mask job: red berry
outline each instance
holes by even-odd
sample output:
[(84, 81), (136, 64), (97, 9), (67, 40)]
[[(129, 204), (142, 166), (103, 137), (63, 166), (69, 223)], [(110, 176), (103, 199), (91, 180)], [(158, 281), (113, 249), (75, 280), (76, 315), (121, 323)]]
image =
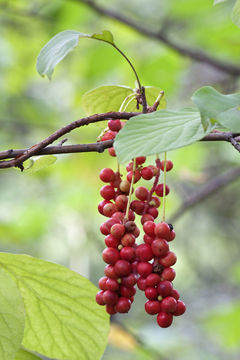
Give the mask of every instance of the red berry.
[(105, 303), (106, 304), (110, 305), (114, 305), (116, 304), (118, 300), (118, 296), (116, 292), (110, 290), (106, 290), (105, 292), (104, 290), (103, 296), (103, 300)]
[(114, 147), (110, 147), (112, 148), (108, 148), (108, 152), (110, 156), (115, 157), (116, 157), (116, 153)]
[(125, 195), (118, 195), (115, 200), (115, 204), (118, 209), (118, 210), (122, 210), (122, 211), (126, 210), (128, 199), (129, 198)]
[(159, 259), (159, 264), (164, 266), (165, 267), (170, 267), (174, 265), (176, 263), (177, 259), (177, 258), (174, 252), (169, 251), (166, 256), (162, 257), (164, 258)]
[(169, 249), (169, 246), (166, 240), (162, 239), (156, 239), (152, 242), (151, 246), (153, 254), (158, 257), (164, 256), (168, 253)]
[(105, 262), (109, 264), (115, 264), (120, 257), (119, 252), (114, 248), (105, 248), (102, 253), (102, 257), (104, 261)]
[(154, 175), (153, 169), (150, 167), (145, 167), (141, 169), (141, 174), (143, 178), (143, 179), (148, 180), (152, 179), (152, 178)]
[(136, 227), (136, 225), (134, 221), (128, 221), (124, 224), (126, 232), (131, 233), (133, 233), (135, 231)]
[(119, 284), (117, 280), (115, 279), (108, 278), (106, 282), (106, 288), (107, 290), (116, 291), (119, 289)]
[(140, 200), (143, 201), (147, 200), (149, 192), (149, 190), (145, 187), (141, 186), (137, 188), (136, 188), (135, 192), (135, 196)]
[(96, 302), (100, 305), (105, 305), (105, 303), (103, 299), (103, 297), (104, 291), (101, 291), (97, 293), (96, 296)]
[(160, 238), (163, 238), (167, 240), (168, 239), (170, 234), (170, 230), (169, 226), (166, 222), (163, 222), (156, 224), (155, 231), (155, 235)]
[(137, 238), (140, 234), (140, 230), (137, 226), (133, 232), (133, 235)]
[(107, 204), (113, 204), (109, 201), (104, 199), (104, 200), (101, 201), (98, 205), (98, 209), (99, 213), (103, 215), (103, 207)]
[(122, 222), (124, 218), (124, 214), (122, 212), (118, 211), (116, 212), (112, 215), (112, 219), (114, 220), (113, 224), (111, 226), (115, 223), (122, 223)]
[(146, 221), (145, 223), (144, 221), (143, 228), (144, 232), (148, 235), (150, 236), (154, 236), (155, 234), (155, 232), (154, 232), (156, 224), (152, 221)]
[(137, 270), (140, 276), (145, 277), (147, 277), (151, 272), (152, 274), (152, 264), (151, 264), (147, 262), (139, 262), (138, 267), (137, 265)]
[(119, 239), (116, 239), (115, 237), (110, 234), (108, 235), (107, 235), (105, 239), (105, 243), (107, 247), (116, 248), (118, 247), (119, 243)]
[(159, 198), (154, 196), (153, 196), (149, 203), (149, 205), (153, 206), (157, 208), (159, 207), (161, 203)]
[(137, 280), (136, 276), (132, 273), (127, 276), (122, 278), (122, 280), (121, 284), (126, 287), (129, 288), (133, 287), (137, 282)]
[(135, 237), (134, 235), (130, 233), (126, 233), (121, 239), (121, 244), (126, 247), (131, 246), (133, 246), (135, 242)]
[(119, 239), (123, 236), (125, 232), (125, 228), (124, 225), (120, 224), (114, 224), (111, 228), (111, 233), (115, 238)]
[(132, 247), (123, 247), (120, 252), (120, 255), (121, 259), (127, 260), (127, 261), (131, 263), (132, 262), (134, 261), (136, 257), (136, 253), (134, 248)]
[(158, 274), (154, 273), (153, 273), (149, 275), (148, 275), (146, 279), (146, 283), (148, 287), (153, 287), (158, 285), (161, 280), (160, 276)]
[(147, 213), (154, 217), (155, 220), (158, 216), (158, 212), (157, 208), (156, 208), (152, 206), (153, 207), (149, 207), (147, 211)]
[[(155, 193), (159, 196), (162, 197), (164, 196), (164, 190), (163, 192), (164, 186), (163, 184), (158, 184), (155, 189)], [(165, 187), (166, 194), (165, 195), (168, 195), (170, 191), (170, 189), (167, 184)]]
[(125, 297), (120, 297), (116, 305), (116, 311), (120, 313), (126, 313), (130, 310), (131, 306), (131, 300)]
[(156, 300), (158, 296), (158, 292), (156, 288), (154, 287), (147, 287), (145, 291), (145, 296), (150, 300)]
[(117, 132), (109, 130), (110, 131), (108, 131), (102, 136), (101, 141), (103, 141), (110, 140), (115, 138), (117, 134)]
[(155, 176), (158, 174), (158, 170), (160, 174), (160, 171), (157, 167), (153, 165), (149, 165), (149, 166), (153, 171), (154, 176)]
[(130, 205), (130, 207), (136, 214), (141, 215), (143, 214), (144, 209), (145, 205), (143, 201), (137, 200), (133, 200)]
[(132, 169), (133, 171), (133, 162), (131, 162), (127, 164), (126, 167), (127, 172), (131, 171)]
[(109, 203), (105, 205), (104, 204), (103, 211), (103, 215), (107, 217), (111, 217), (117, 210), (116, 206), (114, 205), (116, 204)]
[(105, 185), (100, 189), (100, 193), (103, 198), (107, 200), (109, 200), (114, 199), (115, 195), (115, 191), (113, 187), (109, 185)]
[(137, 256), (141, 262), (145, 262), (150, 261), (153, 257), (153, 253), (150, 245), (148, 244), (140, 244), (136, 249), (136, 254)]
[(135, 295), (136, 291), (136, 289), (134, 287), (128, 288), (124, 286), (121, 286), (120, 291), (121, 296), (125, 297), (130, 298)]
[(113, 315), (117, 313), (117, 311), (115, 309), (115, 305), (108, 305), (107, 303), (106, 308), (106, 310), (108, 314)]
[(177, 300), (177, 306), (175, 311), (174, 311), (173, 315), (178, 316), (182, 315), (186, 310), (186, 306), (185, 306), (184, 302), (180, 301), (182, 300)]
[[(166, 169), (167, 173), (169, 171), (173, 168), (173, 164), (171, 160), (167, 160), (166, 163)], [(160, 162), (160, 168), (163, 172), (164, 170), (165, 160), (164, 162), (164, 160)]]
[(145, 290), (147, 286), (146, 282), (146, 278), (144, 278), (140, 276), (137, 281), (137, 285), (140, 290), (145, 291)]
[(105, 222), (105, 224), (110, 234), (111, 229), (114, 224), (120, 224), (121, 221), (114, 216), (114, 215), (117, 213), (113, 214), (113, 216)]
[(169, 236), (168, 235), (167, 241), (171, 241), (174, 240), (176, 235), (174, 230), (171, 230)]
[(115, 175), (114, 171), (110, 168), (105, 168), (101, 170), (99, 175), (100, 179), (104, 182), (110, 182), (114, 180)]
[(106, 282), (108, 279), (108, 277), (104, 276), (106, 277), (101, 277), (99, 280), (98, 285), (101, 290), (107, 290), (106, 283)]
[(170, 296), (171, 292), (172, 292), (173, 286), (171, 282), (167, 281), (161, 281), (158, 285), (157, 290), (159, 294), (160, 295), (164, 297), (169, 296)]
[[(141, 178), (141, 174), (139, 170), (135, 170), (134, 175), (134, 183), (138, 182)], [(127, 180), (131, 183), (133, 175), (133, 170), (131, 171), (129, 171), (127, 175)]]
[(114, 120), (110, 120), (108, 121), (108, 125), (109, 129), (115, 132), (117, 132), (121, 129), (122, 125), (121, 127), (121, 121), (118, 119)]
[(113, 265), (107, 265), (104, 270), (104, 272), (107, 277), (115, 279), (119, 277), (118, 276), (115, 272), (114, 267)]
[(177, 300), (179, 300), (180, 296), (179, 292), (177, 290), (173, 289), (172, 290), (172, 291), (170, 295), (176, 299)]
[(150, 214), (145, 214), (141, 217), (141, 220), (142, 226), (145, 222), (150, 221), (154, 221), (153, 215), (152, 217)]
[(148, 314), (153, 315), (154, 315), (160, 312), (161, 310), (161, 303), (158, 301), (150, 300), (145, 303), (145, 310)]
[(144, 156), (138, 156), (140, 157), (136, 157), (136, 165), (140, 165), (144, 163), (146, 161), (146, 157)]
[(117, 275), (121, 277), (126, 276), (131, 272), (131, 265), (128, 261), (124, 260), (121, 259), (116, 262), (114, 266), (114, 270)]
[(165, 281), (166, 280), (171, 282), (172, 281), (173, 281), (176, 275), (176, 273), (174, 269), (169, 267), (168, 267), (166, 268), (165, 268), (161, 274), (161, 280)]
[(172, 314), (168, 314), (164, 312), (160, 312), (157, 317), (157, 322), (160, 327), (165, 328), (169, 327), (172, 324), (173, 318)]
[(168, 313), (174, 313), (176, 311), (177, 307), (177, 302), (175, 298), (174, 297), (168, 296), (169, 297), (165, 297), (161, 302), (161, 311)]
[(100, 225), (100, 230), (103, 235), (108, 235), (110, 232), (106, 223), (104, 223)]
[(145, 243), (151, 245), (153, 241), (155, 238), (150, 236), (146, 234), (145, 234), (143, 239)]

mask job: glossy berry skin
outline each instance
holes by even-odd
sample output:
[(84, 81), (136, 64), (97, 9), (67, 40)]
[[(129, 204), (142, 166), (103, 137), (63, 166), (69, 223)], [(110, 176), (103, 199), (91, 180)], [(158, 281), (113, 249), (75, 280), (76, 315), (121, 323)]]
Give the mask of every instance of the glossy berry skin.
[(125, 297), (130, 298), (135, 295), (136, 291), (137, 290), (133, 287), (129, 288), (122, 286), (121, 285), (120, 292), (121, 296)]
[(103, 211), (103, 215), (107, 217), (111, 217), (117, 210), (117, 208), (115, 204), (109, 203), (105, 205), (104, 204)]
[(155, 234), (158, 238), (162, 238), (167, 240), (170, 235), (170, 230), (169, 226), (166, 222), (162, 222), (157, 224), (156, 225), (155, 230)]
[(154, 300), (150, 300), (145, 303), (145, 310), (148, 314), (153, 315), (158, 314), (161, 310), (161, 303), (158, 301)]
[(165, 268), (161, 274), (161, 280), (164, 281), (166, 280), (172, 282), (174, 279), (176, 275), (176, 273), (174, 269), (169, 267), (167, 268)]
[[(158, 184), (156, 188), (155, 187), (155, 192), (159, 197), (163, 197), (164, 195), (164, 184)], [(170, 189), (168, 185), (165, 186), (166, 195), (168, 195), (170, 191)]]
[(138, 259), (142, 262), (147, 262), (153, 259), (153, 253), (150, 245), (148, 244), (140, 244), (136, 249), (136, 254)]
[(117, 261), (114, 266), (114, 270), (117, 275), (121, 277), (126, 276), (131, 272), (131, 265), (128, 261), (120, 259), (120, 260)]
[(115, 279), (108, 278), (106, 282), (106, 288), (107, 290), (116, 291), (119, 289), (119, 284), (117, 280)]
[(169, 327), (172, 323), (173, 319), (173, 315), (172, 314), (168, 314), (166, 313), (161, 311), (158, 315), (157, 318), (157, 322), (160, 327), (165, 328)]
[(157, 290), (159, 294), (160, 295), (164, 297), (169, 296), (170, 296), (171, 292), (172, 292), (173, 286), (171, 282), (167, 281), (161, 281), (158, 285)]
[(145, 222), (150, 221), (154, 221), (154, 217), (149, 214), (144, 214), (141, 218), (141, 220), (142, 226)]
[(143, 179), (148, 180), (152, 179), (152, 178), (154, 175), (153, 169), (149, 167), (144, 167), (143, 169), (142, 167), (141, 173), (141, 177), (142, 175)]
[(141, 165), (146, 161), (146, 157), (144, 156), (138, 156), (140, 157), (136, 157), (136, 165)]
[(174, 265), (176, 263), (177, 259), (177, 258), (174, 252), (169, 251), (166, 256), (162, 257), (164, 258), (159, 259), (159, 264), (165, 267), (170, 267)]
[(145, 243), (151, 245), (155, 238), (150, 236), (146, 234), (145, 234), (143, 239)]
[(172, 289), (172, 291), (170, 295), (171, 296), (175, 298), (177, 300), (179, 300), (180, 296), (179, 292), (175, 289)]
[(151, 245), (151, 248), (154, 255), (158, 257), (165, 256), (166, 256), (169, 251), (169, 246), (166, 240), (162, 239), (156, 239), (155, 241), (154, 239)]
[(107, 247), (117, 248), (120, 242), (119, 239), (116, 238), (110, 234), (108, 235), (107, 235), (105, 239), (105, 243)]
[(146, 279), (146, 283), (148, 287), (153, 287), (158, 285), (161, 280), (161, 279), (160, 275), (153, 273), (149, 275), (148, 275)]
[(129, 288), (133, 287), (137, 282), (137, 277), (132, 273), (127, 276), (122, 278), (121, 280), (121, 284), (126, 287)]
[(161, 311), (168, 313), (174, 313), (176, 311), (177, 307), (177, 302), (175, 298), (170, 296), (166, 297), (162, 300), (161, 305)]
[(123, 247), (120, 252), (120, 256), (122, 260), (123, 259), (131, 263), (132, 262), (134, 261), (136, 257), (136, 253), (134, 248), (132, 247)]
[(157, 208), (152, 206), (153, 207), (149, 207), (147, 211), (147, 213), (154, 217), (155, 220), (158, 216), (158, 212)]
[(121, 244), (126, 247), (130, 246), (130, 247), (134, 245), (135, 241), (136, 240), (134, 235), (130, 233), (126, 233), (121, 239)]
[(151, 264), (147, 262), (139, 262), (137, 268), (137, 272), (138, 270), (139, 275), (146, 278), (148, 275), (152, 273), (152, 264)]
[(144, 209), (145, 205), (143, 201), (137, 200), (133, 200), (130, 205), (130, 207), (136, 214), (141, 215), (143, 214)]
[(106, 282), (108, 279), (108, 277), (104, 276), (106, 277), (101, 277), (99, 280), (98, 285), (101, 290), (107, 290)]
[(108, 305), (107, 303), (106, 308), (106, 312), (111, 315), (113, 315), (117, 313), (115, 305)]
[[(166, 163), (166, 169), (167, 173), (169, 171), (173, 168), (173, 164), (171, 160), (167, 160)], [(160, 162), (160, 168), (163, 172), (164, 170), (165, 160), (164, 162), (164, 160)]]
[[(134, 183), (138, 182), (141, 178), (141, 174), (139, 170), (135, 170), (134, 175), (134, 180), (133, 184)], [(127, 175), (127, 180), (131, 183), (133, 175), (133, 171), (129, 171)]]
[(105, 303), (103, 299), (103, 297), (104, 291), (99, 291), (96, 295), (96, 300), (97, 304), (101, 305), (105, 305)]
[(146, 221), (145, 223), (144, 221), (143, 228), (143, 229), (145, 233), (146, 234), (150, 236), (154, 236), (155, 234), (155, 228), (156, 224), (152, 221)]
[(108, 264), (114, 264), (119, 260), (120, 256), (118, 251), (114, 248), (107, 248), (103, 250), (102, 255), (103, 260)]
[(100, 189), (100, 193), (101, 195), (105, 200), (109, 200), (114, 199), (115, 195), (115, 191), (113, 187), (109, 185), (105, 185)]
[(136, 188), (135, 192), (135, 196), (140, 200), (143, 201), (147, 200), (149, 192), (149, 190), (145, 187), (141, 186), (137, 188)]
[(137, 285), (140, 290), (145, 291), (146, 287), (147, 287), (146, 278), (144, 278), (140, 276), (137, 281)]
[(110, 290), (106, 290), (105, 292), (104, 290), (103, 296), (103, 300), (105, 303), (106, 304), (110, 305), (114, 305), (116, 304), (118, 300), (118, 296), (116, 292)]
[(116, 305), (116, 311), (120, 313), (126, 313), (130, 310), (131, 306), (131, 300), (125, 297), (120, 297)]
[(108, 131), (102, 136), (101, 141), (111, 140), (115, 138), (117, 134), (117, 132), (109, 130), (110, 131)]
[(109, 201), (104, 199), (104, 200), (101, 201), (98, 205), (98, 209), (99, 213), (103, 215), (103, 209), (106, 204), (113, 204)]
[(105, 168), (103, 169), (102, 169), (99, 175), (99, 176), (102, 181), (107, 183), (113, 181), (115, 176), (115, 175), (114, 171), (110, 168)]
[(115, 200), (115, 204), (117, 208), (117, 209), (122, 211), (126, 210), (128, 199), (129, 198), (125, 195), (118, 195)]
[(125, 228), (124, 225), (120, 224), (114, 224), (111, 228), (111, 233), (114, 237), (118, 239), (122, 238), (122, 236), (123, 236), (125, 232)]
[(185, 304), (182, 301), (178, 300), (177, 301), (177, 307), (174, 313), (173, 314), (173, 315), (178, 316), (183, 315), (186, 309), (186, 308)]
[(118, 277), (118, 276), (115, 271), (114, 268), (114, 266), (112, 265), (107, 265), (104, 270), (105, 275), (110, 278), (117, 279)]
[(108, 126), (111, 131), (118, 132), (120, 129), (121, 131), (122, 126), (121, 123), (122, 122), (118, 119), (114, 120), (109, 120), (108, 122)]
[(145, 290), (145, 296), (150, 300), (156, 300), (158, 296), (158, 292), (156, 288), (152, 287), (147, 287)]

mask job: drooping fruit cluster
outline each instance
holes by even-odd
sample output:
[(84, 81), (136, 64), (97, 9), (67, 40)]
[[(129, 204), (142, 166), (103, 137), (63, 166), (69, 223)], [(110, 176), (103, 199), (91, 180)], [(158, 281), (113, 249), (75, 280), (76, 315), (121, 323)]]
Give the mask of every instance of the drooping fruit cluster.
[[(147, 158), (142, 156), (137, 158), (126, 166), (127, 173), (125, 180), (119, 172), (115, 172), (109, 168), (102, 169), (99, 176), (105, 184), (100, 191), (103, 200), (98, 204), (98, 209), (101, 214), (108, 218), (100, 227), (100, 231), (105, 237), (106, 248), (101, 255), (107, 265), (104, 270), (105, 276), (98, 281), (100, 290), (95, 298), (99, 305), (106, 305), (106, 310), (109, 314), (124, 313), (129, 311), (136, 292), (136, 282), (139, 289), (145, 292), (147, 300), (145, 307), (146, 312), (151, 315), (157, 314), (157, 322), (160, 327), (170, 327), (174, 316), (182, 315), (185, 311), (185, 304), (179, 300), (179, 293), (173, 287), (172, 282), (176, 276), (173, 267), (177, 259), (175, 254), (169, 250), (169, 242), (175, 239), (175, 232), (172, 226), (164, 221), (156, 224), (155, 220), (158, 216), (158, 209), (161, 203), (159, 197), (165, 197), (171, 189), (166, 185), (159, 183), (160, 172), (172, 170), (173, 162), (156, 160), (156, 165), (143, 166)], [(102, 136), (101, 140), (113, 139), (124, 124), (121, 120), (110, 120), (108, 124), (109, 130)], [(131, 201), (133, 191), (133, 184), (137, 183), (141, 178), (145, 180), (155, 179), (150, 191), (144, 186), (137, 187), (135, 191), (135, 199)], [(137, 245), (136, 238), (140, 235), (140, 231), (135, 222), (135, 214), (140, 215), (144, 233), (144, 243)], [(114, 148), (109, 148), (110, 156), (115, 156)]]

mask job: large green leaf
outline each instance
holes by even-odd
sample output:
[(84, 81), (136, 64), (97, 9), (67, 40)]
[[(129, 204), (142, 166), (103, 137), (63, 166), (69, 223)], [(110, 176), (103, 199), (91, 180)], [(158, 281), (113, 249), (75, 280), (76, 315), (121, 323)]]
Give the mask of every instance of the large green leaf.
[(91, 35), (72, 30), (67, 30), (57, 34), (43, 47), (38, 56), (37, 61), (37, 69), (38, 73), (42, 76), (46, 76), (51, 79), (55, 66), (75, 47), (77, 46), (80, 38), (89, 38), (98, 40), (106, 42), (114, 46), (113, 38), (112, 34), (108, 31), (104, 30), (101, 34), (95, 34)]
[(204, 131), (201, 121), (200, 113), (192, 110), (169, 111), (165, 110), (160, 110), (155, 112), (136, 116), (130, 119), (116, 137), (114, 144), (119, 162), (125, 162), (137, 156), (145, 156), (175, 149), (191, 144), (204, 137), (207, 132)]
[(233, 132), (240, 132), (240, 112), (237, 108), (233, 108), (221, 113), (217, 116), (217, 121), (224, 127), (232, 131)]
[(25, 173), (32, 174), (45, 168), (55, 163), (57, 159), (57, 157), (52, 155), (45, 155), (33, 161), (31, 158), (32, 162), (31, 166), (27, 167)]
[[(101, 86), (89, 91), (82, 96), (82, 102), (84, 109), (89, 116), (96, 113), (103, 113), (111, 111), (119, 111), (121, 106), (124, 102), (125, 106), (131, 98), (132, 100), (127, 107), (123, 106), (123, 111), (140, 111), (137, 108), (137, 102), (134, 96), (135, 92), (132, 88), (126, 86), (104, 85), (106, 86)], [(161, 89), (154, 87), (145, 87), (146, 98), (149, 106), (153, 105), (157, 98), (161, 90)], [(164, 96), (163, 96), (160, 103), (159, 108), (166, 108), (166, 101)]]
[(214, 5), (227, 1), (228, 0), (214, 0), (213, 6)]
[(239, 28), (240, 26), (240, 0), (236, 0), (236, 2), (233, 8), (232, 15), (232, 20)]
[(95, 296), (97, 289), (91, 282), (78, 274), (62, 266), (30, 257), (31, 256), (0, 253), (0, 265), (14, 277), (23, 298), (26, 311), (26, 323), (23, 341), (23, 346), (28, 349), (52, 358), (56, 358), (60, 360), (96, 360), (101, 358), (106, 345), (109, 326), (109, 317), (106, 313), (104, 308), (96, 304), (95, 300)]
[(23, 302), (21, 295), (16, 285), (11, 276), (0, 266), (0, 360), (13, 360), (16, 353), (20, 347), (23, 337), (24, 332), (25, 314)]
[(240, 105), (240, 93), (231, 94), (227, 95), (223, 95), (213, 88), (209, 86), (206, 86), (199, 89), (194, 93), (192, 97), (192, 101), (197, 105), (200, 111), (203, 124), (205, 129), (210, 127), (218, 120), (218, 116), (222, 113), (236, 107)]
[(16, 354), (14, 360), (39, 360), (41, 359), (37, 356), (24, 349), (20, 349)]

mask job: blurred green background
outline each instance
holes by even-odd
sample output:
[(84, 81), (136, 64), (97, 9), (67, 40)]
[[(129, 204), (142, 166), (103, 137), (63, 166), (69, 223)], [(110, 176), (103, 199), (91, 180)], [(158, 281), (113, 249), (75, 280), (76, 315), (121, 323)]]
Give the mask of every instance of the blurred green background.
[[(1, 150), (30, 147), (64, 125), (85, 115), (81, 105), (81, 97), (86, 91), (103, 84), (119, 84), (134, 87), (134, 77), (125, 61), (109, 45), (82, 39), (78, 47), (57, 67), (51, 82), (38, 76), (35, 68), (36, 58), (40, 50), (50, 38), (59, 32), (68, 29), (91, 33), (107, 29), (113, 33), (116, 43), (133, 61), (143, 84), (157, 86), (165, 90), (168, 107), (174, 109), (191, 105), (190, 97), (193, 91), (203, 85), (211, 85), (223, 92), (239, 91), (239, 79), (205, 64), (194, 61), (116, 21), (99, 15), (80, 1), (52, 0), (16, 1), (0, 1), (0, 138)], [(240, 254), (239, 248), (240, 214), (239, 179), (176, 218), (174, 225), (177, 235), (176, 240), (172, 246), (178, 257), (176, 267), (177, 275), (174, 285), (180, 292), (187, 306), (187, 313), (181, 318), (176, 318), (174, 324), (168, 329), (159, 329), (154, 318), (144, 313), (144, 294), (138, 294), (131, 312), (126, 315), (116, 316), (114, 321), (123, 325), (113, 326), (109, 345), (102, 359), (177, 360), (233, 360), (240, 358)], [(1, 251), (24, 253), (62, 264), (84, 275), (96, 284), (103, 273), (104, 265), (101, 259), (101, 252), (104, 246), (104, 238), (99, 231), (99, 226), (104, 220), (97, 210), (97, 205), (100, 200), (99, 190), (102, 185), (98, 177), (100, 169), (107, 166), (116, 167), (116, 161), (106, 153), (100, 154), (91, 153), (59, 156), (55, 164), (35, 173), (28, 171), (21, 173), (18, 169), (0, 170), (0, 241)], [(239, 63), (240, 51), (240, 29), (232, 24), (230, 16), (232, 0), (212, 7), (212, 0), (137, 0), (98, 0), (98, 4), (124, 15), (156, 32), (163, 28), (170, 37), (180, 44), (198, 48), (223, 61)], [(202, 143), (168, 153), (174, 164), (174, 169), (167, 179), (172, 191), (167, 200), (167, 213), (169, 220), (183, 201), (217, 175), (239, 166), (239, 154), (227, 143)], [(67, 136), (69, 144), (95, 142), (101, 128), (93, 125), (76, 130)]]

